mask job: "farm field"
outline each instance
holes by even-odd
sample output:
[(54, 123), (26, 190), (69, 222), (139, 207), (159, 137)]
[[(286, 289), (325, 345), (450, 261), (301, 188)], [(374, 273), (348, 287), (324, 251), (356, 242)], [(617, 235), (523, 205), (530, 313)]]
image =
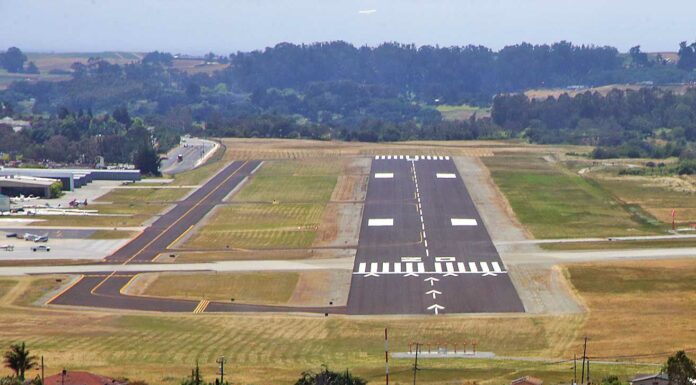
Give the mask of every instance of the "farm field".
[[(276, 383), (292, 383), (302, 370), (318, 368), (323, 362), (335, 369), (349, 368), (358, 375), (377, 382), (381, 378), (383, 368), (382, 335), (384, 326), (390, 329), (390, 345), (393, 351), (406, 351), (410, 342), (460, 341), (478, 339), (478, 350), (492, 351), (501, 356), (567, 358), (580, 348), (581, 338), (586, 334), (591, 338), (590, 353), (599, 357), (626, 356), (645, 353), (645, 346), (651, 346), (650, 351), (670, 353), (696, 339), (691, 323), (696, 314), (696, 290), (692, 278), (696, 270), (691, 260), (679, 261), (648, 261), (573, 265), (567, 266), (567, 274), (589, 310), (587, 314), (560, 316), (469, 316), (427, 317), (428, 323), (421, 317), (328, 317), (285, 315), (165, 315), (140, 313), (126, 314), (82, 312), (51, 308), (27, 308), (26, 304), (38, 298), (49, 288), (59, 285), (53, 278), (24, 277), (0, 280), (0, 322), (7, 326), (0, 330), (0, 344), (7, 345), (19, 337), (16, 331), (28, 327), (35, 331), (26, 340), (30, 348), (45, 355), (49, 368), (59, 368), (71, 362), (80, 362), (80, 368), (107, 374), (122, 374), (154, 383), (177, 384), (198, 358), (206, 375), (213, 374), (215, 357), (225, 355), (236, 366), (234, 381), (256, 384), (259, 378)], [(432, 384), (455, 379), (490, 384), (506, 382), (521, 375), (533, 373), (552, 383), (564, 381), (570, 374), (567, 364), (481, 360), (424, 360), (419, 382)], [(621, 366), (592, 365), (595, 378), (614, 373), (625, 379), (637, 372), (652, 372), (654, 367), (637, 365)], [(408, 380), (411, 360), (392, 359), (394, 379)], [(650, 362), (661, 363), (664, 357), (645, 358)], [(664, 323), (666, 311), (671, 322)], [(188, 348), (195, 342), (198, 349)], [(59, 325), (70, 324), (69, 330)]]
[(435, 108), (441, 113), (443, 120), (467, 120), (471, 118), (475, 114), (477, 118), (491, 117), (490, 116), (491, 111), (490, 108), (483, 108), (474, 106), (464, 105), (439, 105)]

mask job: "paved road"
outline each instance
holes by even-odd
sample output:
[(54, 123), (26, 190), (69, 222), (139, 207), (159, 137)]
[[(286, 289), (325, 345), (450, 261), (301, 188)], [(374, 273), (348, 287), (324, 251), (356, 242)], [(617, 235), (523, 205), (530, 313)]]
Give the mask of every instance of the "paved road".
[[(208, 152), (213, 150), (215, 146), (215, 143), (211, 141), (194, 138), (189, 138), (184, 141), (183, 144), (169, 151), (167, 155), (167, 159), (163, 160), (161, 167), (162, 172), (166, 174), (172, 175), (191, 170), (199, 166), (199, 162)], [(183, 159), (180, 163), (177, 158), (179, 154), (183, 155)]]
[(524, 312), (523, 305), (452, 160), (446, 157), (384, 159), (379, 155), (373, 162), (368, 188), (353, 276), (348, 302), (348, 314), (415, 314), (495, 312)]

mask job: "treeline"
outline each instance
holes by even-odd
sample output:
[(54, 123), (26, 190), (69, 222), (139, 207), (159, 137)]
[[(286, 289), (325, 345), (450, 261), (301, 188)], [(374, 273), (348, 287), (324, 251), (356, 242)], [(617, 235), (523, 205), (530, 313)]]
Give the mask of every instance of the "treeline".
[(157, 152), (166, 150), (179, 143), (179, 133), (174, 129), (163, 129), (159, 122), (147, 122), (140, 118), (132, 118), (124, 106), (115, 109), (111, 114), (93, 115), (90, 111), (86, 112), (81, 110), (76, 112), (63, 108), (55, 115), (48, 118), (37, 117), (32, 122), (32, 127), (16, 131), (11, 127), (0, 123), (0, 151), (9, 155), (11, 159), (27, 159), (71, 164), (94, 165), (97, 156), (103, 156), (107, 163), (135, 163), (144, 173), (157, 174)]
[(496, 96), (493, 103), (492, 118), (494, 123), (513, 136), (523, 136), (536, 143), (567, 143), (597, 146), (592, 155), (596, 158), (629, 157), (648, 157), (663, 158), (673, 156), (691, 157), (696, 139), (696, 89), (689, 89), (682, 95), (653, 88), (643, 88), (637, 91), (612, 90), (605, 95), (595, 92), (587, 92), (571, 97), (566, 94), (541, 100), (531, 99), (521, 94)]

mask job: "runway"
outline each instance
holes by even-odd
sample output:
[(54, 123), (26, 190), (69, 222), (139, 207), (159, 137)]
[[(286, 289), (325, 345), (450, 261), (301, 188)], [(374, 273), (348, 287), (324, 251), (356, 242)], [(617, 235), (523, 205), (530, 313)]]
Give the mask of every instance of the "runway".
[[(306, 312), (332, 314), (425, 314), (503, 312), (523, 312), (524, 308), (509, 278), (502, 262), (452, 160), (445, 157), (402, 157), (378, 157), (373, 161), (361, 227), (358, 247), (347, 306), (301, 307), (252, 305), (221, 302), (182, 300), (127, 295), (120, 292), (140, 271), (103, 271), (86, 273), (65, 290), (49, 300), (46, 304), (87, 307), (168, 312)], [(232, 163), (143, 231), (141, 235), (106, 259), (108, 263), (135, 264), (149, 263), (195, 224), (260, 165), (259, 160)]]
[(347, 308), (348, 314), (433, 314), (456, 313), (523, 312), (524, 308), (471, 198), (452, 159), (442, 156), (376, 156), (372, 165)]

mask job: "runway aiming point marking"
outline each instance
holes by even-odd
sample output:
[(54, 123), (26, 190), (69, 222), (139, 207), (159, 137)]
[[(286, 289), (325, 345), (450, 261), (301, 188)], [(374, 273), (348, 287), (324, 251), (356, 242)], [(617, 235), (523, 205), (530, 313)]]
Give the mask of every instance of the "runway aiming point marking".
[(374, 218), (368, 220), (368, 226), (374, 227), (393, 226), (393, 218)]

